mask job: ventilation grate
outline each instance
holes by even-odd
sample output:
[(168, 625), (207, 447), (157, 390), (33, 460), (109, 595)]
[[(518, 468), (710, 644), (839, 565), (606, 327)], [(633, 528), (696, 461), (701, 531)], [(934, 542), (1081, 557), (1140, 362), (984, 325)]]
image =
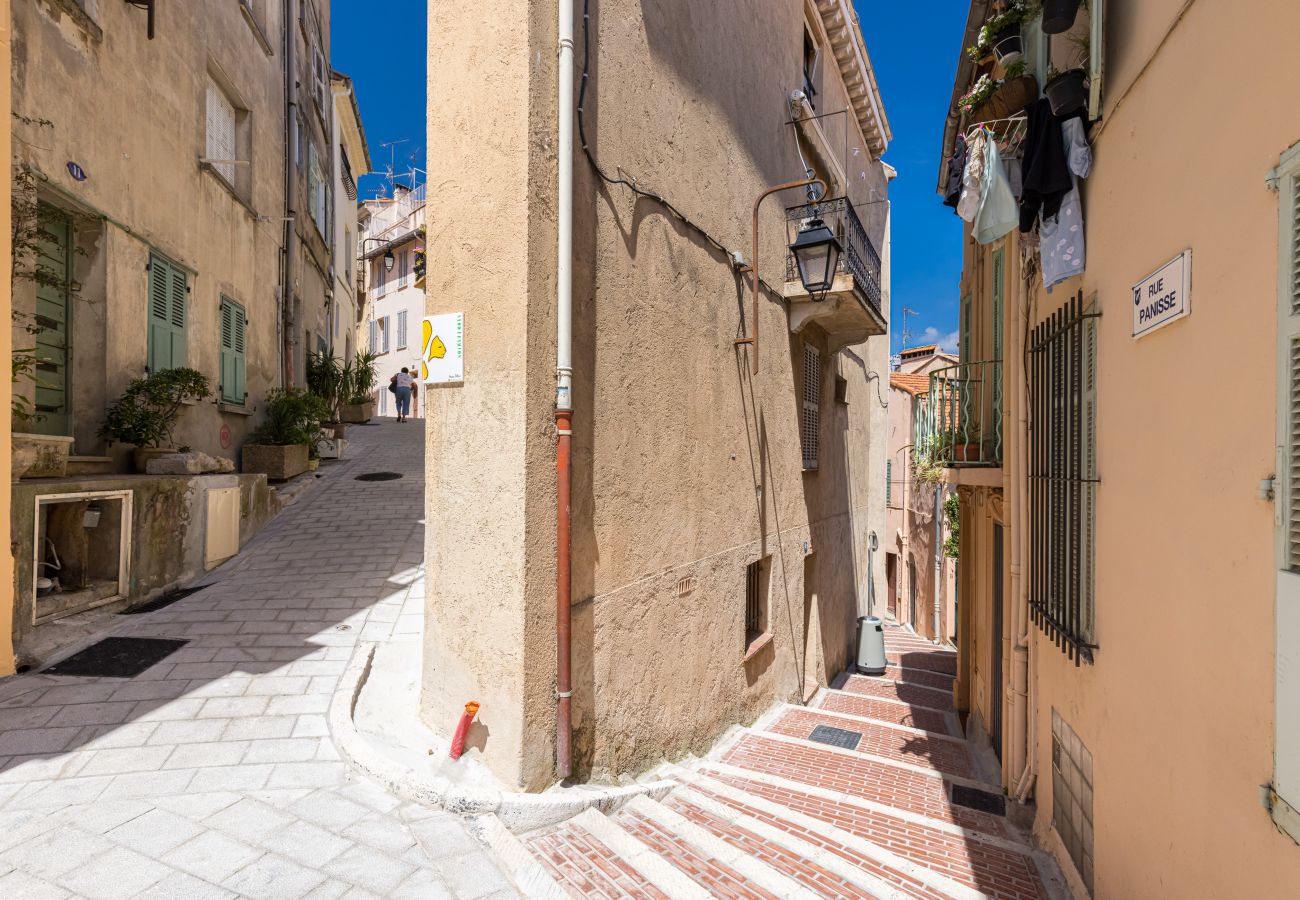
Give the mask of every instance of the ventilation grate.
[(862, 733), (829, 726), (820, 725), (815, 727), (809, 736), (809, 740), (835, 747), (850, 750), (856, 749), (862, 737)]
[(43, 670), (43, 674), (88, 677), (129, 678), (137, 676), (187, 644), (186, 640), (170, 639), (109, 637), (100, 641)]
[(953, 804), (1000, 816), (1005, 816), (1005, 796), (961, 785), (953, 784), (951, 798)]
[(372, 472), (356, 476), (355, 480), (370, 482), (389, 481), (403, 478), (402, 474), (393, 472)]

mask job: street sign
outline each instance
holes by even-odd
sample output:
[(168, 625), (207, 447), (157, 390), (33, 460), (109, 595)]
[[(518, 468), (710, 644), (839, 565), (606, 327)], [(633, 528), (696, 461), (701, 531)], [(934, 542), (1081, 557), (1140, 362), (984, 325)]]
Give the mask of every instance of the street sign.
[(73, 161), (67, 161), (67, 168), (70, 175), (78, 182), (85, 181), (87, 177), (86, 173), (82, 167)]
[(424, 317), (422, 324), (421, 380), (426, 384), (441, 384), (464, 383), (463, 352), (463, 312)]
[(1145, 278), (1133, 287), (1133, 338), (1141, 337), (1191, 313), (1190, 292), (1192, 250), (1189, 248)]

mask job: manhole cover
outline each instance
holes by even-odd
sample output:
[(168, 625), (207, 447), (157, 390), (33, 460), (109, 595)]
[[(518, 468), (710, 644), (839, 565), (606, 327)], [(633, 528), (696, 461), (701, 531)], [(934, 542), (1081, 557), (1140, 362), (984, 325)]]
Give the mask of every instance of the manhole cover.
[(954, 784), (952, 788), (952, 802), (957, 805), (1000, 816), (1005, 816), (1005, 798), (1001, 795), (964, 786)]
[(829, 726), (817, 725), (809, 736), (809, 740), (840, 748), (851, 750), (856, 749), (862, 737), (861, 733)]
[(44, 670), (42, 674), (90, 677), (131, 678), (142, 673), (186, 644), (187, 640), (109, 637), (88, 647)]
[(399, 479), (403, 477), (400, 473), (390, 472), (373, 472), (363, 474), (355, 477), (355, 480), (366, 481), (370, 482), (377, 481), (387, 481)]

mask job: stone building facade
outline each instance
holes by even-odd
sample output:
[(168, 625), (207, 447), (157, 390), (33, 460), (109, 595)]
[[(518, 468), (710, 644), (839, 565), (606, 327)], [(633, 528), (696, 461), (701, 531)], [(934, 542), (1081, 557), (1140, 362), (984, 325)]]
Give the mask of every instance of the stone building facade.
[[(886, 525), (883, 498), (889, 263), (887, 123), (857, 18), (843, 0), (660, 5), (605, 2), (576, 36), (578, 65), (589, 58), (581, 123), (591, 158), (575, 149), (573, 264), (572, 638), (574, 775), (581, 778), (641, 771), (661, 759), (704, 749), (732, 723), (751, 721), (776, 701), (801, 697), (845, 667), (871, 584), (883, 585), (883, 556), (868, 549)], [(556, 780), (557, 633), (556, 316), (557, 250), (557, 3), (498, 0), (473, 10), (434, 4), (429, 15), (429, 166), (440, 184), (439, 203), (426, 205), (429, 313), (464, 312), (464, 383), (428, 390), (427, 618), (422, 713), (433, 728), (449, 731), (467, 699), (483, 702), (470, 743), (505, 783), (537, 791)], [(769, 187), (804, 178), (809, 167), (830, 186), (818, 210), (854, 253), (824, 302), (815, 303), (788, 266), (788, 244), (812, 215), (804, 188), (773, 195), (760, 207), (758, 269), (764, 284), (753, 319), (748, 278), (755, 199)], [(752, 348), (735, 340), (758, 333), (757, 374)]]

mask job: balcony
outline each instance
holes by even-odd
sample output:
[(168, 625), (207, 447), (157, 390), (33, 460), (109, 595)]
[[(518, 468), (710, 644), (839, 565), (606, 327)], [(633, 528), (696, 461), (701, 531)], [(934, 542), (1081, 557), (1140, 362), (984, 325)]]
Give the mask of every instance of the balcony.
[[(1001, 467), (1003, 448), (1002, 421), (1003, 397), (1003, 365), (1001, 359), (950, 366), (930, 372), (929, 393), (925, 399), (920, 437), (926, 439), (937, 460), (948, 468)], [(917, 446), (925, 446), (919, 438)]]
[(810, 323), (815, 323), (827, 333), (831, 351), (862, 342), (869, 336), (887, 334), (887, 322), (882, 312), (881, 260), (848, 199), (842, 198), (792, 207), (786, 210), (788, 243), (793, 243), (802, 225), (810, 219), (821, 218), (835, 234), (842, 248), (831, 289), (823, 299), (815, 300), (803, 287), (793, 253), (787, 255), (784, 295), (789, 305), (790, 330), (796, 333), (803, 331)]

